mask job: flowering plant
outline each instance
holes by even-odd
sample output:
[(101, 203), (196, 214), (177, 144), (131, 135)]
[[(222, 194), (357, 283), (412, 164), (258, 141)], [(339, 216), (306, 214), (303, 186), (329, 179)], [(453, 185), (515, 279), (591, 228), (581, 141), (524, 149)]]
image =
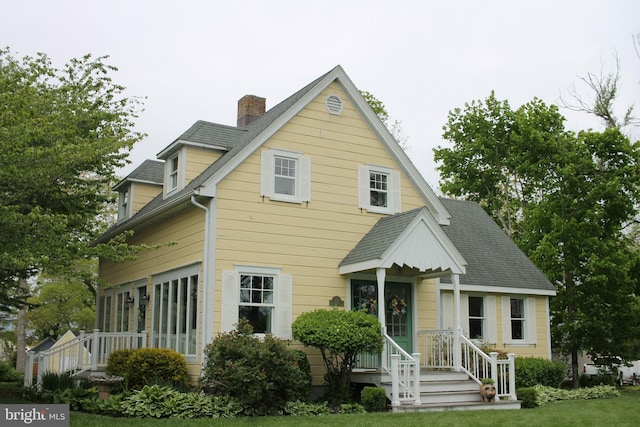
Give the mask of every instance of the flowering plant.
[(404, 299), (397, 296), (393, 296), (389, 301), (389, 310), (393, 313), (391, 314), (395, 316), (406, 313), (407, 305), (406, 301)]

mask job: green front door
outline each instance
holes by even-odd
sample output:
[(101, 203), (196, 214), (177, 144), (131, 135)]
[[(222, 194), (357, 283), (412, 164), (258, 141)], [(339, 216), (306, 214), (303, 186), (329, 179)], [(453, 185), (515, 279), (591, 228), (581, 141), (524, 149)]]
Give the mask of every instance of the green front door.
[(385, 282), (385, 295), (383, 299), (379, 299), (377, 293), (377, 285), (375, 281), (361, 280), (352, 280), (351, 284), (352, 288), (352, 308), (368, 311), (369, 314), (377, 316), (378, 310), (384, 310), (386, 323), (387, 334), (392, 338), (406, 351), (411, 354), (413, 352), (412, 337), (411, 290), (411, 285), (407, 283), (389, 282)]
[(387, 282), (385, 285), (385, 314), (387, 334), (406, 351), (410, 354), (413, 352), (412, 339), (411, 304), (411, 285), (406, 283), (393, 283)]

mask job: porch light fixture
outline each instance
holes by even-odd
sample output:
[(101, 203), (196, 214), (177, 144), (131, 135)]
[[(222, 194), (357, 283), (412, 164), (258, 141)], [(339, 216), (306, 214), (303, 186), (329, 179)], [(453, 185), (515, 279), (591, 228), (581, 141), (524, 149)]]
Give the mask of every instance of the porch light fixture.
[(134, 298), (131, 296), (129, 296), (126, 301), (126, 303), (128, 306), (132, 306), (134, 303)]

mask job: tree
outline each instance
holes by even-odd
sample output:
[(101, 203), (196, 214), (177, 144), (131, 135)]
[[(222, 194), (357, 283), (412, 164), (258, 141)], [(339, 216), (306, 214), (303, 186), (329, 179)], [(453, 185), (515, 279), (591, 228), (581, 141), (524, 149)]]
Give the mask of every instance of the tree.
[(589, 73), (584, 77), (579, 78), (586, 86), (593, 95), (593, 99), (585, 98), (575, 86), (570, 87), (569, 94), (573, 101), (568, 101), (561, 96), (561, 100), (562, 106), (571, 110), (589, 113), (601, 119), (604, 125), (608, 128), (622, 128), (631, 124), (636, 125), (640, 122), (633, 114), (634, 105), (628, 106), (622, 116), (619, 118), (615, 111), (615, 102), (618, 95), (620, 75), (620, 61), (616, 55), (616, 67), (615, 72), (604, 73), (602, 69), (599, 74)]
[(636, 205), (640, 200), (640, 145), (631, 143), (616, 127), (601, 132), (581, 132), (577, 134), (565, 131), (556, 106), (547, 107), (537, 99), (513, 112), (506, 102), (498, 102), (492, 94), (484, 104), (478, 101), (450, 113), (448, 122), (444, 127), (444, 137), (455, 143), (453, 148), (437, 148), (435, 152), (443, 178), (442, 188), (450, 194), (478, 201), (514, 238), (516, 242), (556, 286), (558, 294), (551, 302), (552, 336), (555, 348), (571, 356), (574, 380), (578, 381), (577, 353), (584, 351), (590, 354), (613, 354), (636, 359), (637, 349), (630, 331), (637, 331), (640, 321), (636, 315), (638, 304), (635, 293), (639, 278), (633, 274), (638, 254), (624, 230), (633, 219)]
[[(47, 277), (43, 275), (39, 277), (34, 295), (28, 301), (32, 307), (27, 313), (27, 326), (32, 334), (32, 339), (39, 341), (51, 335), (55, 337), (61, 336), (68, 330), (92, 330), (95, 320), (95, 295), (82, 280), (63, 276)], [(90, 269), (95, 269), (95, 260), (83, 260), (75, 263), (91, 263)]]
[(138, 116), (139, 100), (122, 96), (125, 88), (114, 83), (109, 75), (117, 69), (105, 63), (106, 57), (93, 58), (89, 55), (71, 60), (61, 69), (55, 68), (45, 54), (15, 59), (7, 48), (0, 51), (0, 206), (0, 312), (24, 306), (29, 293), (19, 283), (44, 271), (53, 274), (65, 270), (73, 260), (93, 256), (102, 251), (113, 258), (132, 249), (127, 247), (124, 235), (109, 244), (91, 248), (90, 244), (101, 230), (98, 221), (101, 212), (113, 196), (106, 189), (116, 182), (115, 170), (124, 165), (130, 148), (144, 136), (132, 131), (133, 119)]
[(325, 382), (329, 389), (327, 394), (335, 403), (348, 397), (350, 390), (350, 375), (358, 353), (378, 353), (382, 351), (383, 341), (380, 333), (381, 325), (375, 317), (360, 311), (325, 310), (318, 309), (310, 312), (302, 313), (292, 324), (293, 337), (306, 346), (316, 347), (320, 350), (326, 370)]
[(390, 119), (389, 115), (383, 102), (368, 91), (360, 91), (360, 93), (378, 117), (387, 128), (398, 143), (405, 151), (409, 148), (407, 141), (408, 141), (408, 137), (404, 135), (400, 121), (396, 120), (389, 124)]

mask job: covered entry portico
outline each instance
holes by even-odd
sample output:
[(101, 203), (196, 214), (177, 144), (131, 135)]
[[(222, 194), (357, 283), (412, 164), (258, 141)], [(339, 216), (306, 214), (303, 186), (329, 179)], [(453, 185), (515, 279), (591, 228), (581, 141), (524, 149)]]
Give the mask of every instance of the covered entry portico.
[[(459, 310), (459, 275), (465, 273), (466, 261), (449, 239), (425, 206), (402, 213), (380, 219), (340, 263), (339, 270), (340, 274), (349, 275), (367, 273), (375, 277), (380, 308), (376, 312), (381, 325), (387, 325), (386, 310), (383, 304), (388, 305), (385, 299), (387, 272), (394, 268), (394, 275), (399, 273), (404, 277), (412, 278), (415, 282), (419, 279), (449, 275), (454, 284), (455, 329), (461, 330)], [(413, 310), (420, 310), (420, 307), (412, 307)], [(422, 291), (416, 287), (416, 292)], [(406, 351), (413, 352), (412, 348)]]
[[(375, 283), (378, 306), (375, 311), (383, 328), (384, 349), (377, 365), (381, 373), (391, 374), (393, 387), (391, 394), (392, 406), (399, 406), (402, 401), (420, 405), (420, 367), (443, 368), (466, 373), (473, 380), (479, 383), (482, 377), (494, 377), (502, 396), (511, 395), (515, 398), (514, 387), (503, 382), (509, 379), (508, 371), (513, 368), (513, 361), (497, 361), (497, 353), (490, 356), (483, 353), (469, 340), (463, 336), (461, 321), (459, 276), (465, 273), (466, 261), (425, 206), (402, 213), (380, 219), (340, 263), (338, 272), (351, 278), (351, 287), (361, 282)], [(406, 337), (399, 333), (408, 329), (388, 330), (393, 324), (393, 308), (387, 300), (394, 297), (387, 290), (400, 282), (411, 283), (412, 292), (418, 295), (427, 291), (425, 279), (449, 276), (453, 285), (454, 305), (454, 329), (447, 331), (430, 331), (430, 335), (418, 333), (418, 313), (435, 307), (419, 307), (420, 298), (414, 296), (415, 306), (406, 308), (411, 316), (408, 326), (413, 325), (409, 339), (403, 342)], [(352, 305), (358, 296), (352, 293)]]

